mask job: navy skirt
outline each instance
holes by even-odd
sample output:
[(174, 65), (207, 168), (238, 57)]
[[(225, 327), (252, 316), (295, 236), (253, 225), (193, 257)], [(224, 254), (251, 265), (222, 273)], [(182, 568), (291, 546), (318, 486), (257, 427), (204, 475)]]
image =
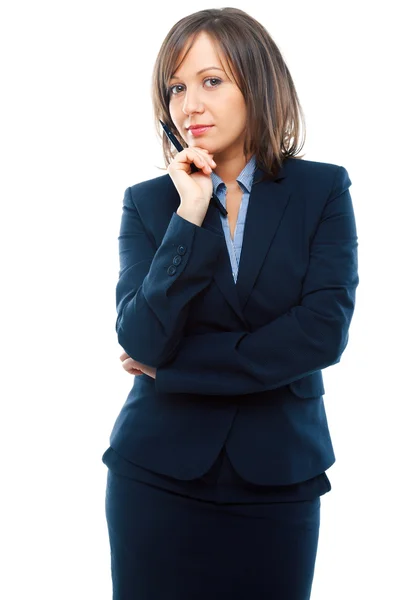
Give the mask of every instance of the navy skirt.
[[(290, 486), (284, 486), (282, 499), (262, 486), (249, 487), (245, 482), (241, 484), (226, 455), (223, 451), (210, 473), (199, 480), (187, 482), (170, 479), (169, 485), (161, 486), (159, 476), (141, 468), (137, 473), (146, 472), (147, 478), (129, 476), (116, 466), (108, 469), (105, 505), (110, 544), (113, 600), (245, 600), (306, 600), (310, 599), (318, 543), (320, 520), (320, 496), (315, 494), (308, 499), (294, 499), (290, 497)], [(197, 485), (198, 493), (193, 493), (193, 485)]]

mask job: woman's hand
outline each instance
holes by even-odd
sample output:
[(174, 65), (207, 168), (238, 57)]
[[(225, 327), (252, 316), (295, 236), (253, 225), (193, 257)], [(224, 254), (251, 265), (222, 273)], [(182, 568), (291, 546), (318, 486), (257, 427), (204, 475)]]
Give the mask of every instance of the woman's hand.
[[(213, 184), (210, 176), (212, 169), (216, 167), (213, 157), (208, 151), (198, 147), (187, 147), (177, 154), (168, 166), (167, 170), (179, 194), (182, 203), (189, 207), (195, 203), (202, 202), (208, 207), (213, 191)], [(191, 163), (194, 163), (200, 170), (191, 174)]]
[(155, 379), (156, 377), (156, 373), (157, 369), (153, 367), (147, 366), (133, 359), (124, 351), (120, 358), (123, 367), (127, 372), (136, 376), (142, 375), (143, 373)]

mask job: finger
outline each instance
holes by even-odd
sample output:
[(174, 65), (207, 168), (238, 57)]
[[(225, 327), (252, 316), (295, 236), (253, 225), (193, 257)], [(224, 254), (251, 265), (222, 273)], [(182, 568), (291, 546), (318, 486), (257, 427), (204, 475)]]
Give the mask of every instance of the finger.
[(123, 361), (122, 365), (124, 369), (128, 371), (131, 369), (136, 369), (140, 368), (136, 365), (134, 360), (129, 357)]
[(210, 165), (213, 161), (213, 153), (210, 153), (208, 150), (200, 148), (194, 147), (190, 147), (190, 149), (195, 151), (199, 153), (201, 157), (207, 161)]
[(141, 370), (137, 369), (132, 369), (128, 372), (133, 375), (138, 376), (142, 375), (144, 373)]
[(190, 149), (186, 152), (186, 156), (189, 161), (194, 163), (199, 169), (202, 169), (205, 174), (209, 174), (212, 169), (211, 160), (208, 155)]
[(207, 165), (206, 164), (206, 159), (205, 155), (201, 155), (201, 153), (196, 151), (192, 149), (187, 149), (184, 153), (182, 157), (182, 162), (193, 162), (198, 168), (202, 168)]
[(144, 374), (142, 373), (144, 372), (139, 369), (131, 368), (129, 369), (124, 369), (130, 374), (135, 375), (139, 375)]
[(139, 376), (137, 375), (142, 375), (143, 373), (144, 372), (139, 369), (136, 369), (133, 368), (129, 369), (125, 369), (127, 373), (128, 373), (132, 375)]
[(190, 149), (200, 153), (201, 154), (207, 157), (208, 156), (210, 156), (210, 152), (208, 150), (195, 146), (189, 146)]
[(130, 357), (129, 356), (124, 350), (123, 354), (121, 354), (120, 359), (122, 361)]
[(197, 150), (200, 152), (200, 156), (204, 159), (205, 163), (209, 166), (211, 170), (215, 168), (217, 166), (212, 154), (205, 150), (196, 148), (196, 152)]

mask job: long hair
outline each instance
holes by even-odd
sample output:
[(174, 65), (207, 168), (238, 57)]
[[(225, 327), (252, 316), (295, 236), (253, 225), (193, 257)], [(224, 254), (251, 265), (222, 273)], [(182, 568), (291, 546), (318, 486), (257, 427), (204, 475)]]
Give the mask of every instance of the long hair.
[[(257, 166), (263, 171), (262, 179), (275, 178), (284, 160), (289, 157), (301, 158), (305, 155), (297, 156), (304, 145), (305, 135), (305, 119), (292, 78), (279, 49), (265, 28), (256, 20), (245, 12), (236, 8), (227, 7), (219, 9), (208, 9), (199, 11), (181, 19), (172, 27), (164, 40), (157, 56), (152, 75), (151, 91), (156, 131), (161, 141), (166, 168), (177, 153), (159, 123), (160, 119), (169, 127), (185, 149), (187, 144), (175, 127), (170, 115), (169, 108), (170, 94), (168, 84), (172, 75), (183, 61), (201, 31), (207, 33), (225, 57), (237, 85), (243, 95), (247, 109), (247, 120), (244, 154), (247, 158), (255, 154)], [(181, 53), (188, 42), (189, 46), (179, 65), (176, 64)], [(303, 139), (299, 140), (301, 124), (303, 129)]]

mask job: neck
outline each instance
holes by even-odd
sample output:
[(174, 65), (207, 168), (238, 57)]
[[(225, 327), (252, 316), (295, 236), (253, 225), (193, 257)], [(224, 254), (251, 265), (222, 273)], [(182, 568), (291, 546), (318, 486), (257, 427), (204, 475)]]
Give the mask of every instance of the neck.
[(230, 159), (224, 159), (222, 156), (218, 157), (218, 154), (214, 154), (214, 159), (218, 166), (213, 171), (220, 177), (227, 187), (232, 187), (234, 188), (238, 186), (236, 179), (240, 174), (250, 159), (250, 157), (247, 158), (243, 156), (237, 156)]

